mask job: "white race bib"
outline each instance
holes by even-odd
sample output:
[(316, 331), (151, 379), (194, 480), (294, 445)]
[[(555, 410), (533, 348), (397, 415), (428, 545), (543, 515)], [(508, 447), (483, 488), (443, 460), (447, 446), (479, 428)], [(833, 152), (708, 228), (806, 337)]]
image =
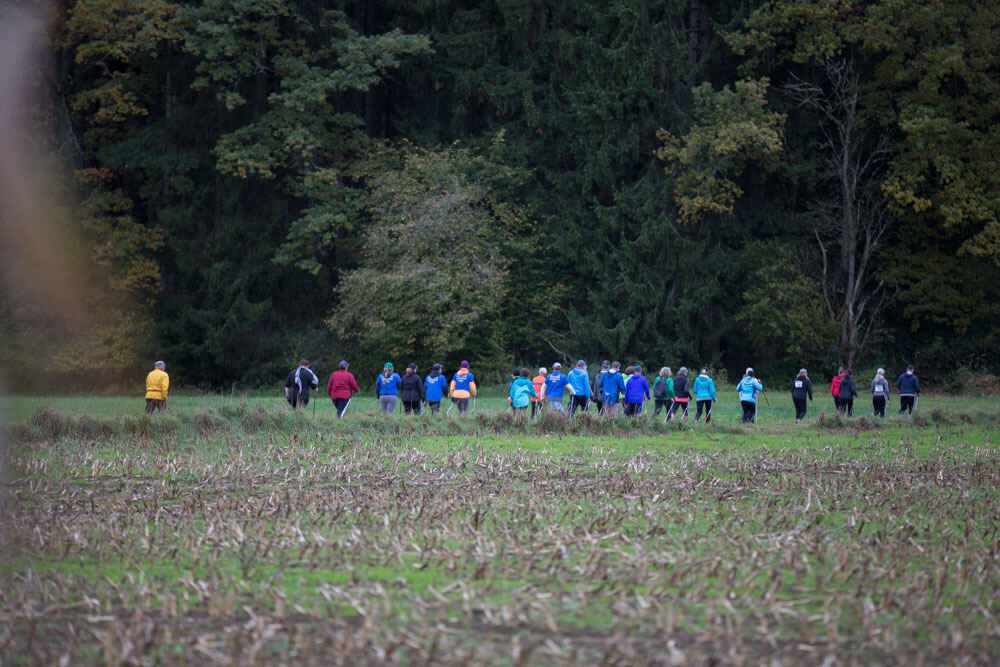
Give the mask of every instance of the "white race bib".
[(882, 394), (884, 389), (885, 388), (881, 385), (876, 385), (874, 388), (874, 393), (877, 394)]
[(803, 382), (800, 380), (796, 380), (794, 383), (795, 388), (802, 388), (803, 386)]

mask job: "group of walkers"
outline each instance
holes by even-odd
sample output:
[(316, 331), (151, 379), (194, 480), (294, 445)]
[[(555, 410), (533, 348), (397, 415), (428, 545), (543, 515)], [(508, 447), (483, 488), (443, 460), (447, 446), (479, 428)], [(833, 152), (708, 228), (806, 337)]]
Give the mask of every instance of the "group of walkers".
[[(686, 367), (680, 367), (675, 375), (669, 366), (661, 368), (651, 387), (639, 364), (622, 367), (619, 361), (603, 361), (600, 369), (591, 377), (583, 359), (566, 375), (560, 363), (553, 364), (551, 373), (543, 366), (533, 379), (528, 368), (514, 369), (508, 392), (508, 403), (515, 413), (530, 411), (532, 420), (543, 408), (564, 413), (563, 395), (570, 393), (569, 416), (587, 411), (593, 403), (600, 415), (624, 414), (633, 417), (640, 415), (646, 402), (654, 401), (653, 418), (664, 411), (664, 421), (680, 417), (686, 421), (692, 399), (696, 404), (695, 421), (710, 422), (713, 406), (717, 399), (715, 385), (707, 366), (691, 381)], [(444, 399), (449, 398), (459, 414), (465, 413), (477, 395), (477, 384), (467, 361), (463, 361), (449, 383), (440, 363), (435, 363), (427, 376), (420, 378), (417, 364), (410, 363), (401, 377), (388, 361), (374, 383), (382, 414), (392, 415), (401, 400), (405, 414), (420, 414), (426, 406), (432, 414), (438, 413)], [(319, 388), (319, 379), (311, 369), (308, 360), (303, 359), (288, 375), (284, 384), (286, 399), (293, 408), (307, 406), (311, 391)], [(329, 377), (327, 390), (339, 417), (343, 417), (353, 397), (361, 390), (345, 359)], [(852, 370), (840, 367), (830, 383), (836, 412), (853, 417), (855, 399), (859, 394)], [(755, 423), (757, 396), (765, 390), (751, 367), (747, 368), (736, 388), (742, 410), (740, 423)], [(165, 410), (169, 383), (164, 361), (158, 361), (146, 380), (146, 413)], [(900, 403), (898, 414), (913, 413), (921, 386), (911, 364), (896, 380)], [(802, 368), (792, 382), (790, 389), (797, 423), (807, 415), (807, 401), (813, 400), (813, 388), (807, 370)], [(891, 391), (884, 369), (879, 368), (870, 385), (873, 416), (885, 417)]]
[(587, 412), (592, 402), (600, 415), (616, 414), (620, 405), (622, 414), (634, 417), (642, 414), (644, 404), (651, 400), (655, 403), (653, 418), (665, 410), (665, 421), (672, 419), (679, 413), (687, 420), (689, 403), (693, 398), (697, 403), (696, 421), (700, 421), (704, 411), (706, 424), (710, 421), (712, 406), (716, 400), (715, 386), (705, 366), (692, 384), (688, 377), (688, 369), (682, 366), (675, 377), (669, 367), (661, 368), (651, 387), (640, 365), (631, 365), (622, 369), (620, 362), (604, 360), (599, 371), (590, 377), (585, 360), (579, 360), (575, 368), (567, 374), (563, 374), (561, 364), (554, 363), (551, 372), (542, 367), (534, 378), (529, 380), (530, 372), (528, 368), (513, 369), (508, 398), (509, 404), (515, 412), (526, 411), (530, 404), (532, 420), (543, 406), (555, 411), (564, 412), (563, 400), (566, 389), (570, 393), (569, 416), (573, 416), (577, 411)]
[[(470, 398), (475, 399), (477, 391), (474, 375), (469, 371), (469, 361), (462, 361), (460, 367), (448, 385), (440, 363), (434, 363), (430, 374), (423, 378), (417, 373), (418, 365), (410, 363), (401, 377), (396, 371), (391, 361), (384, 364), (383, 370), (375, 380), (375, 393), (378, 398), (381, 413), (392, 415), (400, 401), (406, 414), (420, 414), (425, 406), (433, 413), (437, 413), (444, 398), (449, 396), (460, 414), (467, 411)], [(331, 374), (327, 384), (327, 392), (336, 409), (338, 417), (343, 417), (354, 395), (360, 394), (360, 388), (346, 360), (342, 360), (337, 371)], [(318, 389), (319, 380), (309, 367), (309, 360), (301, 360), (298, 367), (289, 374), (285, 382), (285, 397), (293, 408), (306, 406), (310, 400), (309, 391)]]

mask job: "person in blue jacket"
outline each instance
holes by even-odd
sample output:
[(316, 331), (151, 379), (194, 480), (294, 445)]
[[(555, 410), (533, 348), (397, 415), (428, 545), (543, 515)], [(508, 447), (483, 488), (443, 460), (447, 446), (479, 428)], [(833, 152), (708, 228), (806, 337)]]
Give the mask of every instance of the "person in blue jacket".
[(705, 424), (709, 423), (713, 404), (716, 400), (716, 391), (714, 382), (708, 375), (708, 367), (702, 367), (699, 375), (695, 380), (692, 387), (692, 391), (696, 396), (696, 402), (697, 406), (695, 422), (700, 420), (703, 408), (705, 409)]
[(628, 416), (636, 416), (642, 413), (643, 402), (650, 399), (650, 388), (647, 380), (642, 373), (642, 367), (639, 365), (635, 365), (631, 376), (625, 386), (625, 414)]
[(625, 392), (625, 385), (620, 372), (621, 365), (619, 361), (614, 361), (611, 365), (610, 370), (603, 375), (600, 382), (603, 408), (602, 414), (614, 414), (618, 401), (619, 395)]
[(573, 396), (571, 400), (570, 416), (573, 416), (578, 408), (585, 413), (588, 408), (591, 395), (590, 379), (587, 370), (587, 366), (585, 360), (578, 360), (575, 368), (567, 376), (571, 390), (573, 391)]
[(564, 387), (569, 387), (571, 395), (575, 391), (569, 383), (568, 376), (561, 374), (561, 364), (557, 362), (552, 365), (552, 371), (546, 377), (544, 384), (544, 394), (549, 408), (560, 412), (564, 411), (562, 400)]
[(908, 365), (905, 373), (901, 374), (898, 379), (897, 383), (900, 399), (900, 408), (898, 414), (903, 414), (904, 411), (911, 415), (916, 403), (916, 399), (921, 393), (918, 379), (914, 372), (914, 365)]
[(387, 362), (384, 366), (382, 374), (377, 377), (375, 387), (376, 393), (379, 398), (380, 409), (383, 414), (392, 415), (397, 404), (399, 389), (401, 382), (400, 376), (394, 372), (393, 363)]
[(511, 382), (509, 392), (509, 397), (514, 413), (525, 412), (530, 402), (530, 398), (537, 396), (534, 386), (530, 378), (530, 372), (528, 368), (522, 368), (519, 376)]
[(431, 373), (426, 376), (424, 380), (425, 394), (425, 400), (430, 410), (431, 414), (435, 414), (439, 411), (442, 399), (446, 392), (447, 381), (446, 377), (442, 372), (442, 365), (436, 362), (432, 367)]
[(752, 368), (747, 368), (745, 375), (737, 386), (738, 395), (742, 408), (743, 412), (740, 423), (754, 423), (756, 414), (756, 394), (764, 389), (759, 380), (754, 378), (754, 372)]

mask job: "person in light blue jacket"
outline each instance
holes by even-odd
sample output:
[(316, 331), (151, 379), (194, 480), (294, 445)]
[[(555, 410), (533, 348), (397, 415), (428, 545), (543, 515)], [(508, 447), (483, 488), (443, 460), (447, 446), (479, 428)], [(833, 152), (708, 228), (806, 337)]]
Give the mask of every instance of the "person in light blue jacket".
[(571, 400), (570, 416), (573, 416), (578, 408), (585, 413), (588, 409), (591, 395), (590, 379), (587, 371), (587, 367), (584, 360), (579, 360), (574, 368), (567, 376), (570, 388), (573, 390), (574, 394)]
[(603, 407), (602, 414), (614, 414), (617, 406), (619, 395), (625, 392), (625, 384), (620, 371), (621, 366), (619, 361), (614, 361), (611, 365), (610, 370), (603, 375), (600, 382), (601, 386), (602, 400)]
[(526, 368), (522, 368), (519, 377), (513, 380), (508, 393), (514, 413), (525, 412), (530, 402), (530, 398), (538, 397), (530, 377), (530, 371)]
[(747, 368), (745, 376), (737, 386), (738, 393), (743, 412), (740, 423), (754, 423), (756, 414), (756, 393), (763, 391), (763, 387), (759, 380), (754, 378), (754, 372), (752, 368)]
[(697, 406), (695, 422), (699, 422), (704, 408), (705, 411), (705, 423), (709, 424), (712, 407), (716, 399), (716, 391), (714, 382), (708, 375), (708, 367), (702, 367), (700, 374), (695, 380), (692, 387), (692, 391), (696, 396)]

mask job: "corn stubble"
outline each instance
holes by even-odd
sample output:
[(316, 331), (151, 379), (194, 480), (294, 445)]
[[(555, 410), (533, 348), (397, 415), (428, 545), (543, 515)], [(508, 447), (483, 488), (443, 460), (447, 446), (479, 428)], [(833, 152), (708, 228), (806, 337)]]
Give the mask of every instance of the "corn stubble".
[(894, 453), (885, 442), (867, 454), (834, 448), (740, 451), (727, 450), (724, 437), (713, 451), (678, 450), (669, 443), (625, 455), (615, 453), (613, 441), (583, 441), (571, 455), (520, 450), (514, 438), (506, 451), (484, 450), (474, 440), (438, 449), (423, 447), (418, 436), (311, 434), (307, 437), (221, 428), (192, 447), (183, 431), (155, 441), (141, 434), (89, 440), (67, 432), (52, 440), (15, 442), (10, 453), (0, 601), (0, 655), (22, 662), (134, 664), (214, 663), (655, 664), (717, 663), (996, 662), (1000, 647), (1000, 498), (1000, 466), (993, 446), (959, 450), (938, 444), (926, 458)]

